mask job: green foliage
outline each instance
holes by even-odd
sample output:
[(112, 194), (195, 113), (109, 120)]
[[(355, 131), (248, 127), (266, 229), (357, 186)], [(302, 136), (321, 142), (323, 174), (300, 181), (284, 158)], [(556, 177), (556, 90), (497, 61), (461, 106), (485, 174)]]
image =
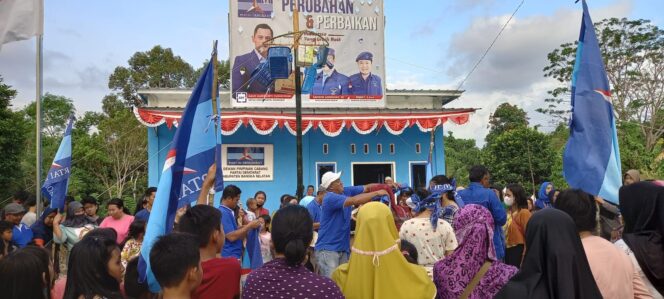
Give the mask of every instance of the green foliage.
[(490, 131), (489, 132), (485, 139), (488, 142), (492, 142), (493, 139), (505, 132), (510, 130), (522, 127), (528, 127), (528, 122), (527, 113), (522, 109), (506, 102), (499, 105), (490, 117), (489, 124)]
[[(43, 96), (41, 105), (42, 115), (42, 126), (44, 137), (60, 137), (64, 132), (69, 117), (75, 113), (73, 102), (70, 98), (47, 93)], [(31, 126), (36, 126), (36, 103), (32, 102), (23, 110)]]
[(23, 145), (25, 143), (26, 133), (29, 129), (21, 113), (14, 112), (10, 109), (11, 103), (17, 93), (10, 86), (3, 83), (2, 77), (0, 77), (0, 153), (2, 153), (2, 159), (0, 159), (0, 202), (2, 202), (20, 188), (20, 184), (21, 178), (25, 175), (21, 170), (21, 159), (24, 154)]
[(189, 88), (193, 86), (197, 79), (195, 76), (193, 67), (179, 56), (174, 55), (171, 49), (162, 47), (158, 45), (149, 50), (144, 52), (136, 52), (128, 61), (129, 67), (118, 66), (111, 75), (109, 79), (109, 88), (120, 93), (122, 98), (127, 105), (136, 104), (141, 102), (137, 92), (140, 88)]
[(465, 139), (455, 138), (451, 132), (448, 132), (448, 136), (444, 138), (445, 155), (446, 163), (446, 176), (456, 178), (458, 185), (462, 186), (466, 186), (469, 184), (468, 175), (468, 170), (474, 165), (481, 164), (481, 151), (476, 145), (475, 140), (471, 139)]
[(483, 151), (484, 160), (492, 175), (494, 181), (501, 184), (516, 183), (522, 184), (526, 190), (531, 191), (539, 184), (550, 179), (554, 160), (554, 153), (550, 146), (550, 137), (534, 129), (526, 127), (520, 127), (506, 131), (495, 137), (491, 143), (487, 143)]
[[(640, 130), (643, 137), (646, 152), (652, 152), (653, 148), (664, 135), (664, 75), (664, 31), (653, 25), (647, 20), (634, 20), (611, 18), (595, 23), (595, 28), (598, 38), (608, 78), (612, 88), (612, 101), (618, 123), (623, 122), (635, 122), (643, 125)], [(576, 42), (563, 44), (548, 54), (549, 65), (544, 68), (544, 76), (555, 79), (561, 84), (548, 92), (550, 97), (544, 100), (544, 106), (536, 110), (552, 117), (555, 122), (568, 120), (570, 113), (570, 84), (577, 46)]]

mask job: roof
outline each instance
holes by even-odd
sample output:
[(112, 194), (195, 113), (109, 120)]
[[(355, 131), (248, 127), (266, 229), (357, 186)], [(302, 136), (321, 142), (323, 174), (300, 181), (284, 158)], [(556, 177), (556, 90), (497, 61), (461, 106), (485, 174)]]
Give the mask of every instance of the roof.
[[(439, 111), (447, 104), (459, 98), (465, 90), (408, 90), (404, 89), (392, 90), (386, 90), (386, 107), (371, 107), (361, 108), (361, 110), (373, 111), (390, 110), (435, 110)], [(191, 89), (173, 88), (157, 88), (153, 89), (141, 89), (137, 91), (145, 103), (145, 107), (160, 108), (183, 108), (192, 91)], [(230, 90), (220, 90), (220, 96), (222, 108), (226, 110), (241, 111), (247, 110), (247, 108), (240, 108), (232, 106), (230, 100)], [(348, 110), (357, 111), (359, 108), (303, 108), (303, 111), (308, 110), (325, 110), (333, 111)], [(250, 110), (272, 111), (276, 108), (250, 108)], [(276, 110), (293, 110), (293, 108), (282, 108)]]

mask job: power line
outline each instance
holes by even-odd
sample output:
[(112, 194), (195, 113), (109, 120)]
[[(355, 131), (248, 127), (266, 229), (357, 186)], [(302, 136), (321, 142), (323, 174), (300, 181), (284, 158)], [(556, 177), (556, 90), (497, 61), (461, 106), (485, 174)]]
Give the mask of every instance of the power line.
[(505, 23), (499, 32), (495, 37), (489, 46), (471, 70), (466, 76), (460, 83), (457, 88), (457, 90), (459, 90), (472, 74), (483, 60), (492, 48), (507, 26), (521, 7), (524, 4), (525, 0), (522, 0), (509, 18)]

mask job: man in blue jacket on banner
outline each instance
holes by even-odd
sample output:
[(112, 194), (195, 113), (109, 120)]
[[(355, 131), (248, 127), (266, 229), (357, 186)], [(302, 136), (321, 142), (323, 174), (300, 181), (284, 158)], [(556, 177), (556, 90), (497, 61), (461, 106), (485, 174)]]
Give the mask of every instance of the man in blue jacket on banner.
[(234, 96), (236, 92), (263, 93), (267, 92), (270, 86), (265, 86), (258, 81), (260, 80), (252, 80), (251, 75), (252, 73), (261, 63), (266, 61), (268, 53), (268, 47), (264, 47), (264, 43), (273, 38), (273, 32), (270, 26), (266, 24), (258, 24), (255, 28), (252, 37), (252, 43), (254, 44), (254, 48), (248, 53), (235, 57), (232, 67), (232, 89)]
[(360, 72), (350, 76), (348, 86), (349, 94), (354, 95), (382, 96), (382, 86), (380, 77), (372, 73), (373, 54), (370, 52), (362, 52), (357, 56), (356, 61)]
[(335, 59), (336, 57), (334, 49), (330, 48), (328, 54), (326, 63), (323, 67), (321, 72), (316, 75), (316, 80), (311, 91), (311, 95), (343, 95), (348, 93), (348, 77), (336, 71), (335, 66)]

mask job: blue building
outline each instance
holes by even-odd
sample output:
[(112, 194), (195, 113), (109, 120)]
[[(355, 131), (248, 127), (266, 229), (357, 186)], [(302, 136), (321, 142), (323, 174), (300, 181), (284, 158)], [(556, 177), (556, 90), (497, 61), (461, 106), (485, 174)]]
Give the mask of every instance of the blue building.
[[(446, 173), (443, 133), (443, 126), (448, 120), (458, 124), (465, 124), (475, 109), (447, 109), (442, 107), (459, 97), (463, 91), (437, 90), (387, 90), (386, 108), (303, 108), (303, 171), (304, 185), (318, 186), (322, 175), (327, 171), (343, 171), (342, 180), (345, 186), (381, 182), (389, 175), (396, 181), (414, 186), (424, 186), (426, 182), (426, 164), (430, 160), (436, 174)], [(241, 203), (260, 189), (268, 194), (266, 209), (275, 210), (279, 207), (278, 198), (283, 194), (296, 194), (296, 149), (294, 108), (231, 108), (229, 92), (222, 92), (220, 96), (222, 103), (222, 131), (224, 148), (223, 161), (225, 184), (236, 184), (243, 192)], [(191, 91), (179, 89), (151, 89), (138, 91), (144, 100), (144, 106), (133, 108), (137, 119), (148, 127), (148, 180), (150, 186), (157, 186), (166, 155), (175, 132), (175, 127)], [(188, 187), (194, 190), (201, 187), (199, 181), (193, 181)]]

